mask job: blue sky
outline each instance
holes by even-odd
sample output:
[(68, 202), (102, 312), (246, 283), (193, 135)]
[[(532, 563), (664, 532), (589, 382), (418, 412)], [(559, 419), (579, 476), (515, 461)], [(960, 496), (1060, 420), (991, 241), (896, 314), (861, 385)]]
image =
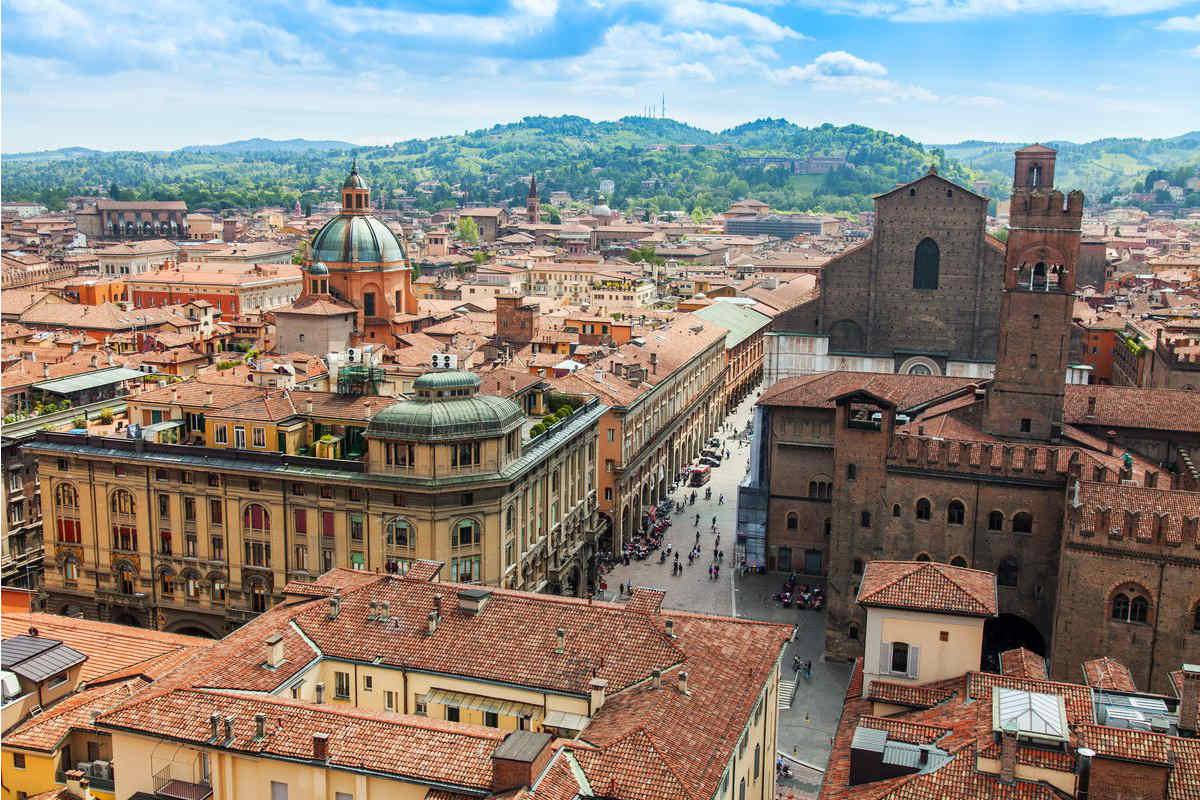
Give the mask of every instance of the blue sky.
[(163, 149), (253, 137), (341, 139), (365, 145), (450, 133), (539, 114), (575, 114), (610, 120), (666, 98), (667, 116), (714, 130), (765, 116), (785, 117), (801, 125), (862, 123), (936, 143), (971, 138), (1013, 140), (1091, 139), (1107, 136), (1169, 136), (1200, 128), (1200, 3), (1171, 0), (484, 0), (366, 2), (358, 0), (211, 0), (201, 3), (167, 0), (132, 5), (126, 0), (6, 0), (2, 7), (2, 142), (4, 152), (78, 145), (109, 149)]

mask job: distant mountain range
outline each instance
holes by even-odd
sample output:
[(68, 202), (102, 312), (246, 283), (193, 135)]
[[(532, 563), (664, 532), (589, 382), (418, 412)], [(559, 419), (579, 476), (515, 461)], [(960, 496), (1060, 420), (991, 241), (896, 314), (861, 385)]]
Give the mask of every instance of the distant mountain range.
[[(954, 144), (926, 145), (907, 137), (860, 125), (802, 127), (785, 119), (764, 118), (716, 132), (668, 119), (637, 116), (598, 122), (581, 116), (538, 116), (449, 136), (403, 140), (387, 146), (357, 146), (347, 141), (255, 138), (214, 145), (192, 145), (170, 152), (100, 151), (80, 147), (33, 153), (5, 154), (0, 186), (6, 199), (37, 201), (59, 209), (71, 195), (104, 193), (127, 199), (184, 199), (190, 207), (233, 208), (314, 203), (335, 198), (353, 153), (377, 196), (428, 211), (459, 203), (523, 203), (530, 175), (536, 173), (542, 192), (563, 191), (587, 203), (597, 196), (601, 179), (614, 182), (606, 200), (614, 207), (646, 214), (680, 210), (697, 214), (725, 208), (738, 198), (755, 197), (777, 210), (852, 214), (872, 209), (872, 196), (920, 176), (933, 163), (944, 177), (967, 187), (983, 184), (991, 197), (1004, 199), (1011, 184), (1012, 153), (1024, 143), (970, 140)], [(1087, 143), (1047, 142), (1059, 150), (1056, 184), (1066, 189), (1082, 188), (1092, 202), (1107, 192), (1126, 191), (1151, 171), (1200, 165), (1200, 130), (1165, 139), (1104, 139)], [(854, 168), (824, 169), (844, 161)]]

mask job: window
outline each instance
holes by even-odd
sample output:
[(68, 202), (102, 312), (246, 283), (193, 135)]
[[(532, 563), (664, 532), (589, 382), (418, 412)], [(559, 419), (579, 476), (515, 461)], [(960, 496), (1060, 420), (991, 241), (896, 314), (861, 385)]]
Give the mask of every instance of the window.
[(760, 777), (761, 763), (761, 745), (757, 744), (756, 743), (753, 765), (754, 772), (753, 773), (754, 778), (757, 779)]
[(158, 514), (161, 519), (167, 519), (170, 515), (170, 499), (169, 495), (163, 494), (158, 494), (157, 496)]
[(478, 527), (474, 521), (469, 519), (460, 521), (452, 528), (451, 537), (451, 545), (454, 549), (477, 546), (481, 543)]
[(414, 704), (414, 714), (420, 716), (425, 716), (427, 713), (427, 706), (424, 700), (424, 696), (418, 696)]
[(890, 671), (894, 673), (908, 674), (909, 646), (907, 643), (899, 642), (891, 644)]
[(951, 559), (951, 565), (957, 567), (967, 567), (968, 564), (965, 558), (961, 556), (956, 556)]
[(170, 531), (162, 530), (164, 531), (160, 531), (160, 554), (169, 556), (172, 552), (172, 535)]
[(326, 499), (333, 499), (334, 495), (333, 487), (325, 485), (321, 486), (321, 498)]
[(164, 571), (160, 577), (161, 592), (165, 595), (171, 595), (174, 591), (174, 576), (169, 573)]
[(871, 515), (869, 511), (862, 511), (860, 514), (859, 526), (863, 528), (869, 528), (871, 524)]
[(898, 504), (894, 504), (892, 508), (892, 516), (897, 518), (901, 516), (901, 506)]
[(738, 800), (746, 800), (746, 781), (744, 777), (740, 779), (739, 784)]
[(851, 463), (852, 464), (847, 464), (846, 471), (846, 476), (848, 480), (855, 480), (857, 473), (857, 469), (855, 464)]
[(234, 429), (234, 446), (243, 450), (246, 446), (245, 428), (237, 425)]
[(786, 526), (788, 530), (798, 530), (798, 515), (794, 512), (788, 512), (786, 519)]
[(246, 506), (243, 513), (243, 532), (261, 536), (270, 532), (270, 515), (268, 510), (260, 504), (254, 503)]
[(351, 488), (347, 490), (348, 500), (353, 501), (361, 501), (362, 497), (361, 490), (356, 488)]
[(333, 537), (335, 534), (335, 514), (331, 511), (321, 511), (321, 523), (322, 535), (326, 537)]
[(347, 672), (335, 671), (335, 697), (347, 700), (350, 696), (350, 674)]
[(261, 427), (255, 427), (253, 430), (253, 447), (265, 447), (265, 429)]
[(363, 540), (364, 529), (363, 531), (363, 514), (353, 513), (349, 515), (349, 531), (351, 541), (360, 542)]
[(919, 520), (929, 520), (931, 517), (931, 504), (929, 500), (925, 498), (921, 498), (917, 501), (915, 509), (916, 517)]
[(914, 258), (913, 281), (913, 288), (920, 290), (934, 290), (938, 288), (940, 262), (940, 254), (938, 246), (931, 238), (926, 237), (916, 247)]
[(1036, 353), (1031, 353), (1029, 357), (1029, 368), (1036, 368), (1038, 365), (1038, 358)]
[(451, 445), (451, 468), (460, 468), (478, 466), (481, 462), (481, 443), (477, 441), (476, 442), (462, 443)]
[(270, 781), (271, 796), (271, 800), (288, 800), (288, 786), (286, 783), (275, 781)]
[(1200, 603), (1198, 603), (1195, 608), (1193, 613), (1192, 630), (1194, 632), (1200, 632)]
[(472, 556), (451, 558), (451, 581), (456, 582), (468, 583), (476, 581), (480, 579), (480, 573), (481, 557), (477, 555)]
[(615, 428), (607, 428), (607, 439), (610, 443), (615, 441)]
[(68, 543), (81, 543), (81, 524), (79, 516), (79, 508), (78, 493), (71, 484), (59, 484), (55, 491), (56, 527), (58, 541)]
[(388, 690), (384, 692), (385, 706), (385, 710), (392, 711), (396, 710), (395, 697), (395, 692)]
[(300, 508), (294, 509), (294, 530), (295, 534), (307, 534), (307, 527), (308, 509)]
[(26, 767), (25, 754), (14, 752), (12, 754), (13, 766), (17, 769), (25, 769)]
[(999, 532), (1003, 530), (1004, 516), (1002, 512), (997, 510), (989, 512), (987, 526), (987, 530), (995, 532)]
[(254, 541), (244, 541), (244, 562), (246, 565), (262, 567), (270, 567), (271, 552), (271, 547), (269, 542)]
[(1001, 586), (1014, 587), (1018, 586), (1018, 565), (1014, 557), (1009, 556), (1002, 559), (997, 568), (997, 584)]
[(411, 527), (403, 518), (396, 517), (389, 520), (385, 527), (385, 543), (389, 548), (404, 549), (412, 549), (415, 545)]
[(960, 525), (964, 524), (965, 516), (965, 505), (960, 501), (954, 500), (949, 503), (947, 510), (947, 523), (953, 525)]
[(211, 555), (214, 560), (224, 560), (223, 538), (218, 536), (211, 537)]
[(373, 691), (373, 676), (369, 675), (363, 675), (363, 690), (367, 692)]
[(118, 582), (119, 590), (122, 594), (131, 595), (135, 592), (135, 577), (130, 567), (125, 566), (118, 570)]
[(1032, 431), (1032, 420), (1029, 418), (1022, 418), (1020, 421), (1020, 431), (1024, 433), (1028, 433)]
[(61, 459), (57, 459), (57, 467), (59, 471), (65, 472), (69, 470), (69, 463), (68, 459), (59, 458)]
[(220, 476), (214, 473), (209, 473), (207, 477), (208, 487), (220, 487)]
[(74, 581), (78, 580), (79, 570), (79, 563), (73, 558), (67, 557), (63, 563), (63, 570), (64, 580), (69, 581)]
[(375, 294), (372, 292), (365, 292), (363, 296), (364, 316), (371, 317), (375, 316)]
[(1111, 618), (1120, 621), (1128, 621), (1129, 617), (1130, 600), (1128, 596), (1122, 593), (1118, 593), (1112, 600), (1111, 609)]
[(498, 714), (495, 712), (485, 711), (484, 716), (484, 725), (490, 727), (497, 728), (499, 727), (498, 720)]
[(1012, 525), (1012, 529), (1014, 533), (1030, 534), (1032, 531), (1032, 515), (1026, 512), (1020, 512), (1013, 516)]
[(447, 705), (445, 708), (445, 718), (447, 721), (458, 722), (460, 721), (460, 707)]
[(247, 481), (248, 490), (253, 492), (257, 492), (261, 491), (261, 480), (252, 478)]
[(852, 570), (854, 575), (861, 575), (863, 571), (864, 564), (862, 558), (853, 558)]

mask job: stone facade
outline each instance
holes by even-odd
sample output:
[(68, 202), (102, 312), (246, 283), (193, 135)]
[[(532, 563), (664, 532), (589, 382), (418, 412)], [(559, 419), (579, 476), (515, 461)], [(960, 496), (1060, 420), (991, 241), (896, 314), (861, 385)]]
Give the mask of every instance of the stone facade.
[[(778, 316), (772, 330), (827, 338), (829, 359), (869, 356), (873, 364), (850, 364), (846, 368), (931, 374), (967, 374), (969, 370), (959, 364), (987, 363), (995, 360), (1004, 254), (1003, 246), (985, 233), (987, 199), (943, 179), (933, 172), (876, 198), (876, 223), (873, 237), (830, 261), (821, 272), (819, 296)], [(839, 368), (828, 363), (815, 369)]]

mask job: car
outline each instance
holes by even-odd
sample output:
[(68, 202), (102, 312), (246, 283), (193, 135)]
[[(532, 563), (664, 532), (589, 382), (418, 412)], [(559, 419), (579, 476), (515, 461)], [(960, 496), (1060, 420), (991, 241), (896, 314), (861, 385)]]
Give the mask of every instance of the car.
[(715, 467), (720, 466), (720, 460), (711, 458), (706, 456), (699, 459), (699, 463), (711, 467)]

